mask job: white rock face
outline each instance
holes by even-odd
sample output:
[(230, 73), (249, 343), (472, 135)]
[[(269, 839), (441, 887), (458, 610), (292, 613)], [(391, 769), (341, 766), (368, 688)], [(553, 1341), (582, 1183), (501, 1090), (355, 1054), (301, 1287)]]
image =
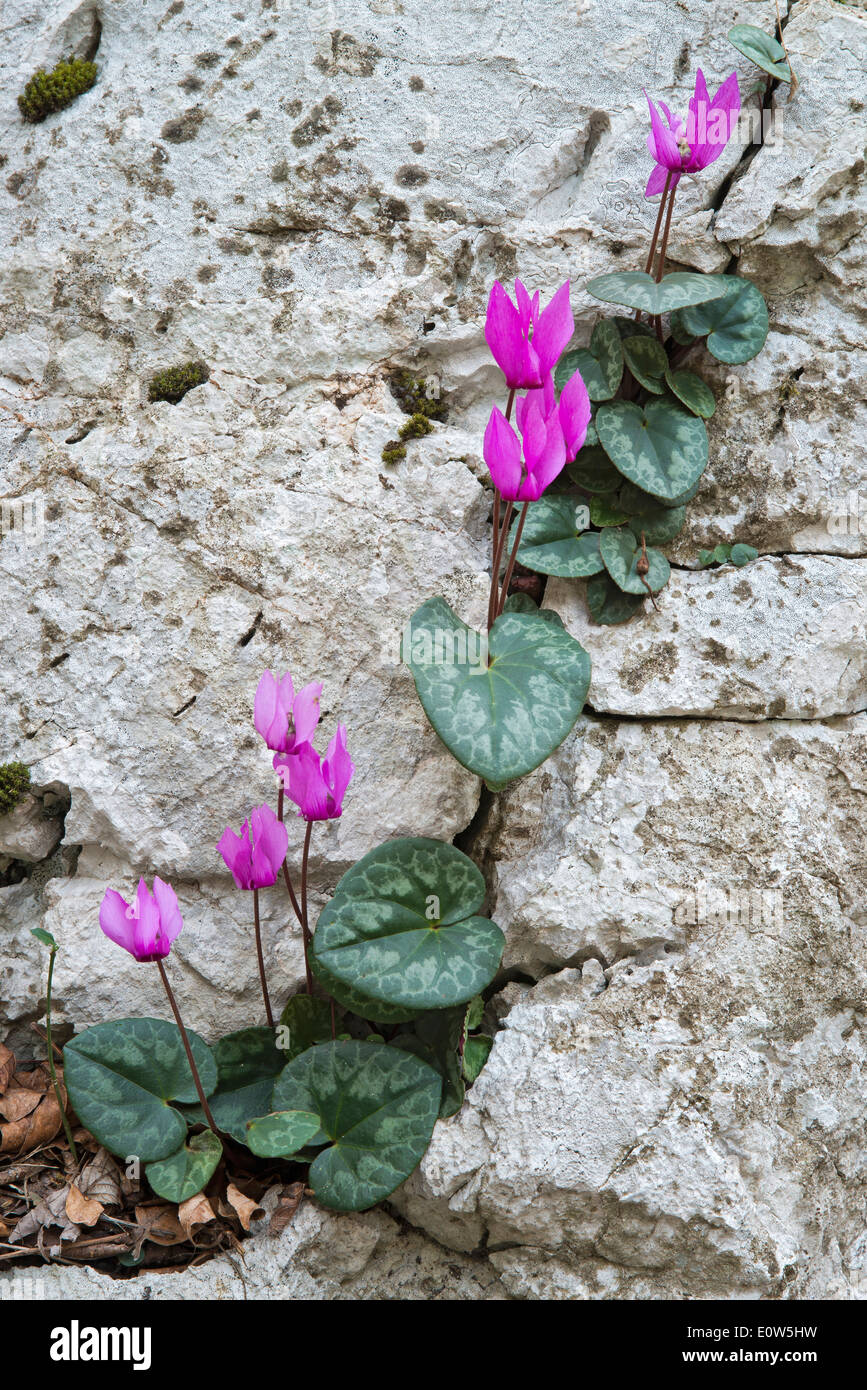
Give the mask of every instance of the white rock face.
[[(641, 196), (649, 166), (643, 86), (684, 112), (698, 64), (713, 87), (736, 65), (746, 102), (756, 72), (724, 39), (732, 22), (774, 26), (774, 0), (682, 6), (667, 0), (546, 0), (545, 6), (450, 0), (316, 0), (245, 10), (230, 0), (174, 5), (91, 0), (9, 0), (4, 11), (0, 301), (0, 586), (4, 610), (0, 752), (70, 790), (63, 852), (0, 892), (0, 1012), (24, 1035), (39, 1011), (45, 963), (28, 932), (39, 921), (57, 935), (56, 1016), (81, 1028), (106, 1017), (165, 1012), (154, 972), (125, 958), (96, 927), (102, 893), (157, 872), (176, 884), (186, 922), (170, 968), (184, 1015), (207, 1039), (260, 1018), (249, 897), (233, 890), (213, 844), (274, 790), (269, 759), (251, 724), (253, 690), (265, 666), (324, 681), (323, 733), (343, 719), (357, 768), (343, 819), (316, 830), (312, 867), (316, 907), (356, 857), (393, 834), (456, 835), (474, 820), (480, 789), (428, 729), (397, 651), (400, 628), (425, 597), (440, 591), (470, 623), (484, 614), (489, 541), (481, 430), (501, 383), (483, 343), (483, 309), (492, 278), (520, 276), (546, 296), (569, 274), (583, 343), (601, 306), (581, 289), (590, 275), (643, 263), (655, 211)], [(577, 587), (551, 583), (547, 598), (593, 655), (592, 710), (552, 761), (489, 807), (469, 848), (487, 870), (514, 980), (492, 1004), (505, 1025), (461, 1115), (438, 1127), (429, 1157), (394, 1203), (420, 1231), (408, 1232), (382, 1213), (340, 1218), (304, 1207), (289, 1232), (247, 1244), (248, 1297), (864, 1297), (863, 1059), (857, 1009), (863, 1004), (865, 593), (867, 542), (863, 85), (867, 29), (862, 13), (829, 0), (798, 0), (785, 30), (801, 85), (761, 149), (737, 138), (710, 170), (680, 186), (671, 253), (683, 267), (750, 274), (768, 298), (772, 329), (763, 355), (741, 367), (695, 356), (717, 391), (709, 468), (672, 557), (678, 568), (655, 613), (613, 630), (589, 627)], [(54, 1269), (39, 1276), (64, 1296), (244, 1297), (242, 1277), (222, 1258), (187, 1274), (114, 1283), (92, 1272)], [(23, 125), (14, 100), (33, 70), (98, 43), (96, 87), (40, 126)], [(450, 416), (391, 465), (381, 455), (406, 420), (388, 384), (399, 367), (445, 394)], [(280, 891), (262, 901), (267, 969), (278, 1001), (302, 983), (302, 956)], [(204, 361), (211, 376), (177, 405), (147, 400), (154, 373), (190, 361)], [(752, 541), (766, 558), (744, 569), (692, 574), (700, 545)]]
[(733, 719), (814, 719), (858, 712), (867, 705), (867, 561), (815, 556), (758, 560), (739, 569), (730, 564), (708, 572), (673, 571), (671, 581), (657, 598), (658, 612), (647, 601), (643, 612), (615, 628), (598, 627), (589, 617), (582, 585), (560, 579), (549, 582), (544, 603), (559, 612), (571, 634), (588, 650), (593, 663), (588, 705), (599, 712), (632, 716), (685, 716)]

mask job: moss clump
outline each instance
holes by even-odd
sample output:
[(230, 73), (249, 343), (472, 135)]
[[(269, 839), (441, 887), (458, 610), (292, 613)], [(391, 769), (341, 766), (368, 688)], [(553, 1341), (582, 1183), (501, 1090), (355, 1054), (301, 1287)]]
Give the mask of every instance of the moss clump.
[(28, 768), (20, 762), (10, 762), (0, 765), (0, 815), (6, 815), (11, 811), (30, 786), (30, 773)]
[(31, 123), (40, 123), (49, 115), (65, 108), (95, 84), (98, 69), (94, 63), (71, 56), (67, 59), (61, 59), (50, 73), (40, 69), (28, 81), (23, 92), (18, 98), (18, 105), (24, 120)]
[(428, 417), (420, 412), (416, 412), (405, 423), (398, 432), (398, 440), (389, 441), (384, 447), (382, 453), (382, 461), (387, 464), (394, 464), (406, 458), (406, 441), (416, 438), (421, 438), (433, 431), (433, 425)]
[(434, 421), (445, 422), (448, 416), (448, 407), (444, 399), (440, 396), (429, 398), (427, 393), (428, 385), (426, 379), (415, 377), (410, 370), (401, 370), (394, 373), (388, 382), (392, 394), (405, 414), (412, 416), (421, 414)]
[(202, 362), (189, 362), (183, 365), (158, 372), (150, 381), (148, 391), (149, 402), (164, 401), (176, 404), (191, 390), (209, 380), (209, 368)]
[(388, 441), (382, 452), (382, 461), (387, 464), (394, 464), (406, 458), (406, 442), (411, 439), (420, 438), (432, 432), (433, 421), (444, 422), (448, 416), (448, 406), (440, 396), (429, 398), (427, 391), (427, 381), (423, 378), (417, 378), (408, 370), (402, 370), (393, 374), (389, 381), (390, 390), (402, 410), (410, 417), (398, 431), (398, 439)]

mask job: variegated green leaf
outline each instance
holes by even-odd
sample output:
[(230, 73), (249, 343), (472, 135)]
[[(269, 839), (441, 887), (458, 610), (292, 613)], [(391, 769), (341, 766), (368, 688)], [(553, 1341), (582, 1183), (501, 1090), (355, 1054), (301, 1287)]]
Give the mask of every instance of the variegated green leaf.
[(634, 378), (651, 393), (659, 395), (663, 393), (664, 389), (662, 378), (668, 367), (668, 359), (664, 349), (655, 337), (643, 335), (624, 337), (622, 344), (625, 361)]
[(717, 277), (725, 286), (725, 297), (710, 303), (685, 308), (677, 315), (678, 323), (695, 336), (707, 336), (706, 348), (719, 360), (729, 364), (741, 364), (756, 356), (765, 343), (769, 329), (767, 306), (761, 294), (751, 282), (742, 277), (724, 275)]
[(648, 587), (653, 594), (662, 589), (670, 578), (670, 565), (661, 552), (648, 548), (647, 555), (649, 570), (644, 577), (648, 583), (646, 587), (637, 571), (637, 565), (642, 552), (638, 541), (632, 530), (625, 528), (607, 528), (600, 536), (600, 551), (608, 573), (623, 592), (637, 595), (646, 594)]
[(275, 1110), (304, 1110), (318, 1116), (327, 1146), (312, 1162), (308, 1181), (320, 1203), (335, 1210), (363, 1210), (386, 1198), (416, 1167), (429, 1143), (441, 1102), (442, 1082), (439, 1073), (419, 1058), (396, 1048), (362, 1042), (347, 1041), (322, 1044), (306, 1051), (287, 1066), (274, 1086), (273, 1105)]
[(469, 1000), (492, 980), (500, 961), (505, 940), (497, 925), (479, 914), (485, 895), (485, 880), (472, 861), (454, 846), (424, 837), (392, 840), (367, 854), (342, 877), (332, 899), (320, 915), (314, 936), (315, 958), (332, 976), (373, 999), (419, 1011), (445, 1008)]
[(216, 1135), (206, 1128), (204, 1132), (194, 1135), (175, 1152), (163, 1160), (146, 1164), (145, 1174), (154, 1192), (168, 1201), (179, 1204), (202, 1191), (216, 1169), (222, 1155), (222, 1144)]
[(728, 39), (735, 48), (759, 67), (781, 81), (791, 83), (792, 77), (791, 70), (784, 49), (778, 40), (756, 26), (747, 24), (737, 24), (728, 31)]
[(596, 325), (593, 331), (589, 349), (578, 348), (566, 353), (560, 360), (555, 371), (555, 385), (560, 391), (575, 371), (579, 371), (591, 401), (610, 400), (617, 391), (623, 373), (623, 353), (619, 334), (614, 324), (602, 318)]
[(263, 1158), (291, 1157), (307, 1145), (320, 1133), (320, 1123), (318, 1115), (307, 1111), (293, 1109), (272, 1112), (250, 1120), (247, 1125), (245, 1142), (254, 1154)]
[[(535, 572), (564, 577), (587, 577), (600, 571), (603, 567), (598, 547), (598, 535), (587, 530), (590, 520), (589, 507), (568, 497), (544, 497), (529, 506), (517, 558), (521, 564)], [(508, 544), (511, 553), (518, 524), (517, 520)]]
[(597, 416), (597, 426), (602, 444), (612, 461), (624, 476), (643, 490), (664, 501), (680, 501), (680, 495), (697, 483), (708, 461), (707, 433), (702, 420), (669, 400), (653, 400), (643, 409), (634, 403), (617, 401), (600, 406)]
[(592, 494), (609, 494), (615, 492), (622, 483), (622, 476), (612, 463), (602, 448), (598, 446), (582, 448), (575, 460), (568, 467), (566, 471), (571, 482), (586, 492)]
[(490, 634), (486, 661), (483, 639), (460, 621), (441, 596), (425, 602), (414, 615), (403, 643), (404, 659), (410, 667), (422, 705), (434, 729), (458, 761), (496, 790), (533, 769), (546, 759), (568, 734), (583, 706), (590, 680), (590, 662), (587, 653), (565, 630), (558, 616), (550, 612), (522, 613), (507, 611), (497, 619)]
[[(134, 1153), (144, 1162), (158, 1161), (176, 1152), (183, 1143), (187, 1129), (186, 1120), (170, 1102), (192, 1103), (198, 1095), (178, 1028), (162, 1019), (132, 1018), (98, 1024), (71, 1039), (64, 1048), (64, 1080), (72, 1104), (81, 1121), (105, 1148), (121, 1156)], [(210, 1095), (217, 1083), (217, 1065), (209, 1048), (191, 1029), (187, 1032), (205, 1095)]]
[(662, 314), (682, 307), (715, 299), (725, 294), (725, 287), (718, 283), (721, 277), (688, 272), (679, 272), (666, 275), (659, 282), (643, 271), (609, 273), (592, 279), (586, 286), (589, 293), (604, 301), (618, 303), (656, 315)]
[(710, 387), (695, 373), (685, 370), (668, 370), (665, 374), (665, 380), (671, 390), (689, 410), (705, 419), (710, 418), (715, 412), (716, 400)]
[(609, 574), (605, 572), (590, 579), (587, 583), (587, 598), (588, 608), (592, 618), (601, 625), (614, 625), (627, 621), (642, 605), (642, 597), (624, 592), (614, 583)]

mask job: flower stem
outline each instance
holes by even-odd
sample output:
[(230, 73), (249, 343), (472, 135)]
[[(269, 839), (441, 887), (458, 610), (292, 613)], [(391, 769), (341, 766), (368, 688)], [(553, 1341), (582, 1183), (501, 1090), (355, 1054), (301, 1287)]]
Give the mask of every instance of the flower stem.
[(499, 600), (499, 575), (504, 551), (508, 536), (514, 505), (510, 498), (506, 507), (495, 551), (493, 568), (491, 593), (489, 598), (488, 627), (489, 633), (498, 614)]
[[(655, 278), (658, 284), (663, 277), (663, 273), (671, 225), (672, 215), (676, 192), (676, 185), (672, 189), (669, 197), (664, 229), (660, 246)], [(663, 336), (661, 315), (657, 314), (653, 318), (657, 337), (660, 343), (663, 341)]]
[(57, 1103), (59, 1108), (64, 1131), (75, 1165), (78, 1165), (78, 1153), (66, 1112), (66, 1108), (62, 1098), (56, 1072), (53, 1049), (52, 1038), (51, 1005), (53, 971), (57, 947), (55, 946), (50, 949), (46, 1001), (46, 1038), (48, 1050), (48, 1066)]
[[(500, 507), (501, 497), (499, 490), (495, 486), (494, 498), (492, 548), (492, 566), (491, 585), (489, 595), (487, 627), (489, 632), (496, 615), (495, 611), (498, 592), (499, 567), (501, 562), (504, 535), (508, 533), (508, 523), (511, 513), (511, 501), (506, 512), (506, 516), (501, 525)], [(511, 388), (508, 395), (505, 417), (506, 421), (510, 422), (516, 392), (515, 388)]]
[(204, 1093), (198, 1071), (193, 1056), (188, 1036), (175, 1000), (162, 960), (158, 957), (156, 962), (177, 1025), (181, 1036), (201, 1107), (208, 1125), (212, 1132), (219, 1134)]
[(508, 596), (508, 591), (515, 565), (517, 554), (520, 544), (525, 521), (528, 513), (529, 503), (525, 501), (518, 524), (514, 544), (505, 573), (498, 606), (498, 615), (503, 612)]
[(274, 1022), (266, 979), (263, 955), (261, 937), (258, 888), (253, 887), (254, 922), (257, 956), (259, 973), (268, 1026), (273, 1028)]
[(650, 249), (645, 267), (645, 273), (650, 273), (653, 263), (664, 211), (668, 195), (671, 178), (671, 172), (669, 169), (659, 206), (657, 217)]
[[(313, 821), (307, 819), (302, 857), (301, 880), (301, 922), (304, 939), (305, 963), (307, 962), (308, 946), (310, 939), (308, 915), (308, 907), (307, 888), (309, 851), (312, 832)], [(308, 967), (308, 994), (312, 994), (312, 982)]]
[[(295, 916), (302, 928), (302, 932), (307, 990), (309, 996), (313, 991), (313, 984), (308, 955), (308, 937), (304, 924), (302, 911), (293, 887), (287, 863), (284, 858), (282, 869), (283, 878)], [(282, 782), (278, 794), (278, 818), (282, 823), (284, 816), (284, 790)]]

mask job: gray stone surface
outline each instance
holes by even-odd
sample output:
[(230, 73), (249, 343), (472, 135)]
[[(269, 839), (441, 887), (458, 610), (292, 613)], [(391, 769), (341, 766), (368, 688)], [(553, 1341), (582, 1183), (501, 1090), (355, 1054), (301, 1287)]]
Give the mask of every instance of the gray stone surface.
[[(454, 835), (473, 821), (480, 788), (438, 745), (397, 659), (397, 633), (419, 602), (440, 590), (470, 622), (483, 616), (488, 557), (481, 432), (498, 384), (481, 326), (490, 280), (516, 274), (546, 294), (571, 274), (578, 341), (587, 341), (599, 306), (580, 288), (589, 275), (642, 262), (655, 210), (640, 197), (649, 167), (643, 86), (684, 111), (699, 63), (713, 85), (736, 65), (745, 95), (757, 72), (725, 42), (732, 22), (773, 25), (773, 0), (687, 6), (668, 0), (548, 0), (545, 5), (446, 0), (435, 12), (414, 0), (296, 0), (247, 12), (227, 1), (111, 0), (100, 7), (99, 83), (66, 111), (35, 127), (20, 123), (14, 98), (34, 69), (94, 41), (93, 5), (9, 0), (3, 16), (0, 319), (0, 494), (27, 509), (36, 529), (0, 537), (4, 622), (0, 712), (2, 751), (71, 789), (63, 853), (0, 894), (0, 1010), (21, 1031), (38, 1013), (43, 967), (27, 929), (42, 920), (59, 938), (57, 1017), (74, 1025), (163, 1008), (153, 972), (126, 960), (97, 930), (103, 890), (158, 872), (176, 883), (187, 922), (170, 966), (184, 1013), (208, 1038), (259, 1017), (248, 898), (232, 890), (213, 848), (223, 826), (275, 791), (250, 719), (255, 682), (266, 665), (325, 680), (324, 732), (344, 718), (358, 769), (343, 819), (316, 832), (313, 871), (317, 906), (354, 858), (390, 834)], [(39, 1275), (65, 1295), (279, 1297), (594, 1298), (864, 1296), (863, 1045), (864, 566), (867, 507), (862, 451), (865, 415), (864, 14), (830, 0), (798, 0), (785, 31), (802, 85), (762, 149), (736, 141), (708, 172), (680, 186), (672, 252), (679, 266), (750, 274), (768, 298), (772, 332), (759, 359), (733, 368), (696, 356), (718, 392), (708, 470), (672, 559), (694, 568), (700, 546), (739, 538), (768, 556), (742, 572), (675, 573), (658, 615), (591, 633), (572, 589), (552, 584), (548, 597), (594, 655), (593, 709), (553, 760), (489, 808), (471, 848), (487, 871), (516, 979), (490, 1005), (505, 1026), (463, 1112), (440, 1127), (420, 1173), (395, 1199), (415, 1234), (381, 1213), (342, 1218), (303, 1208), (292, 1230), (248, 1243), (242, 1270), (223, 1257), (187, 1274), (125, 1281), (66, 1268)], [(380, 457), (404, 420), (387, 382), (404, 365), (446, 394), (450, 417), (394, 467)], [(301, 957), (280, 894), (262, 895), (266, 957), (277, 997), (301, 983)], [(146, 400), (152, 374), (190, 359), (207, 362), (211, 379), (176, 406)]]

